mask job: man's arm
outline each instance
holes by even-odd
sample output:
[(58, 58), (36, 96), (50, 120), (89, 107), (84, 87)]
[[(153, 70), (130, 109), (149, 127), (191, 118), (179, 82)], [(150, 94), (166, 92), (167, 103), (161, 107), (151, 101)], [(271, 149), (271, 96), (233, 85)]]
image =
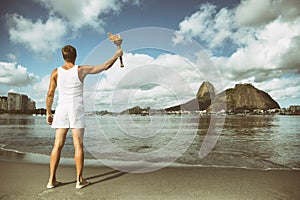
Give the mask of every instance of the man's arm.
[(52, 123), (53, 118), (52, 111), (52, 106), (54, 98), (55, 92), (57, 85), (57, 69), (56, 69), (54, 70), (53, 70), (52, 74), (51, 74), (49, 87), (46, 100), (46, 111), (47, 117), (46, 119), (47, 123), (51, 125)]
[(100, 65), (96, 66), (90, 66), (86, 65), (80, 66), (79, 71), (79, 77), (82, 82), (83, 80), (87, 74), (96, 74), (108, 69), (112, 66), (119, 57), (123, 55), (123, 53), (122, 49), (118, 49), (113, 57), (108, 60), (104, 63)]

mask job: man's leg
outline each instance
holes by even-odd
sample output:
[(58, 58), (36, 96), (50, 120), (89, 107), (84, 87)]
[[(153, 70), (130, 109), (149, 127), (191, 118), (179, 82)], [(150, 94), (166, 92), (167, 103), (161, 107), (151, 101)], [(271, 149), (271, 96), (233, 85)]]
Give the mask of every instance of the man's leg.
[(75, 151), (74, 158), (76, 166), (76, 178), (77, 182), (83, 182), (82, 172), (83, 172), (84, 159), (83, 142), (84, 128), (79, 128), (81, 129), (70, 129), (72, 130), (73, 142)]
[(56, 128), (55, 139), (55, 140), (52, 152), (51, 151), (50, 164), (50, 174), (49, 183), (53, 183), (54, 184), (56, 180), (56, 172), (59, 162), (62, 148), (63, 148), (68, 130), (67, 128), (58, 128), (57, 130)]

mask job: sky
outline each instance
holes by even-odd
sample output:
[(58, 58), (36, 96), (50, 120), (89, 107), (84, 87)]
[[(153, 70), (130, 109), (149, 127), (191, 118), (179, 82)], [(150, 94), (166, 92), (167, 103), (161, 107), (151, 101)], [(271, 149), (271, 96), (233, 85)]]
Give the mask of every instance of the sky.
[(119, 111), (137, 105), (143, 107), (164, 108), (183, 103), (195, 97), (198, 89), (203, 81), (209, 81), (221, 92), (240, 83), (250, 83), (259, 89), (265, 91), (283, 107), (300, 104), (300, 0), (229, 0), (225, 1), (213, 0), (162, 0), (83, 0), (79, 1), (67, 0), (5, 0), (0, 2), (0, 43), (0, 96), (7, 96), (8, 92), (16, 92), (26, 94), (37, 103), (37, 108), (45, 107), (45, 102), (51, 71), (64, 64), (61, 55), (61, 48), (68, 44), (75, 46), (78, 52), (77, 64), (97, 65), (105, 62), (114, 54), (116, 47), (107, 38), (107, 32), (118, 33), (123, 39), (122, 47), (124, 51), (123, 59), (125, 67), (120, 69), (118, 61), (109, 70), (97, 75), (88, 76), (85, 81), (85, 105), (88, 110), (112, 110)]

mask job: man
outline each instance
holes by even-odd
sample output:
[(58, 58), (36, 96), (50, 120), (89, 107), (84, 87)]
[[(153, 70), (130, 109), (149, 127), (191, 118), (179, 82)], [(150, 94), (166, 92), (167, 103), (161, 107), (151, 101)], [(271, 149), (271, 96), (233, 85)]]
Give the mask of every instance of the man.
[[(90, 66), (86, 65), (80, 66), (74, 64), (77, 56), (76, 49), (69, 45), (62, 48), (62, 54), (65, 64), (52, 72), (46, 101), (47, 115), (46, 119), (48, 124), (52, 125), (52, 128), (55, 128), (55, 140), (50, 159), (50, 177), (46, 188), (53, 188), (58, 185), (56, 178), (56, 172), (59, 162), (62, 148), (63, 148), (68, 130), (71, 129), (72, 133), (73, 141), (75, 152), (74, 158), (76, 167), (76, 188), (79, 189), (86, 186), (90, 183), (83, 179), (82, 175), (84, 162), (83, 139), (85, 124), (84, 117), (83, 94), (83, 86), (84, 78), (89, 74), (96, 74), (101, 72), (110, 68), (123, 53), (122, 49), (118, 49), (113, 57), (101, 65), (95, 66)], [(52, 106), (56, 88), (58, 88), (58, 105), (53, 119)]]

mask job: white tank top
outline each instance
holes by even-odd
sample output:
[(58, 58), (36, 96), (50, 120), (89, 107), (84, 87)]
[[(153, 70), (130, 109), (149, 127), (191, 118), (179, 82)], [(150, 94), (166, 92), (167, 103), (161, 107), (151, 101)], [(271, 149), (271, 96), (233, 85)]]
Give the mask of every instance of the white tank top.
[(80, 80), (78, 74), (78, 65), (74, 65), (71, 69), (67, 70), (66, 70), (61, 67), (58, 68), (57, 89), (58, 87), (58, 102), (59, 104), (64, 103), (76, 105), (82, 105), (83, 107), (83, 84)]

